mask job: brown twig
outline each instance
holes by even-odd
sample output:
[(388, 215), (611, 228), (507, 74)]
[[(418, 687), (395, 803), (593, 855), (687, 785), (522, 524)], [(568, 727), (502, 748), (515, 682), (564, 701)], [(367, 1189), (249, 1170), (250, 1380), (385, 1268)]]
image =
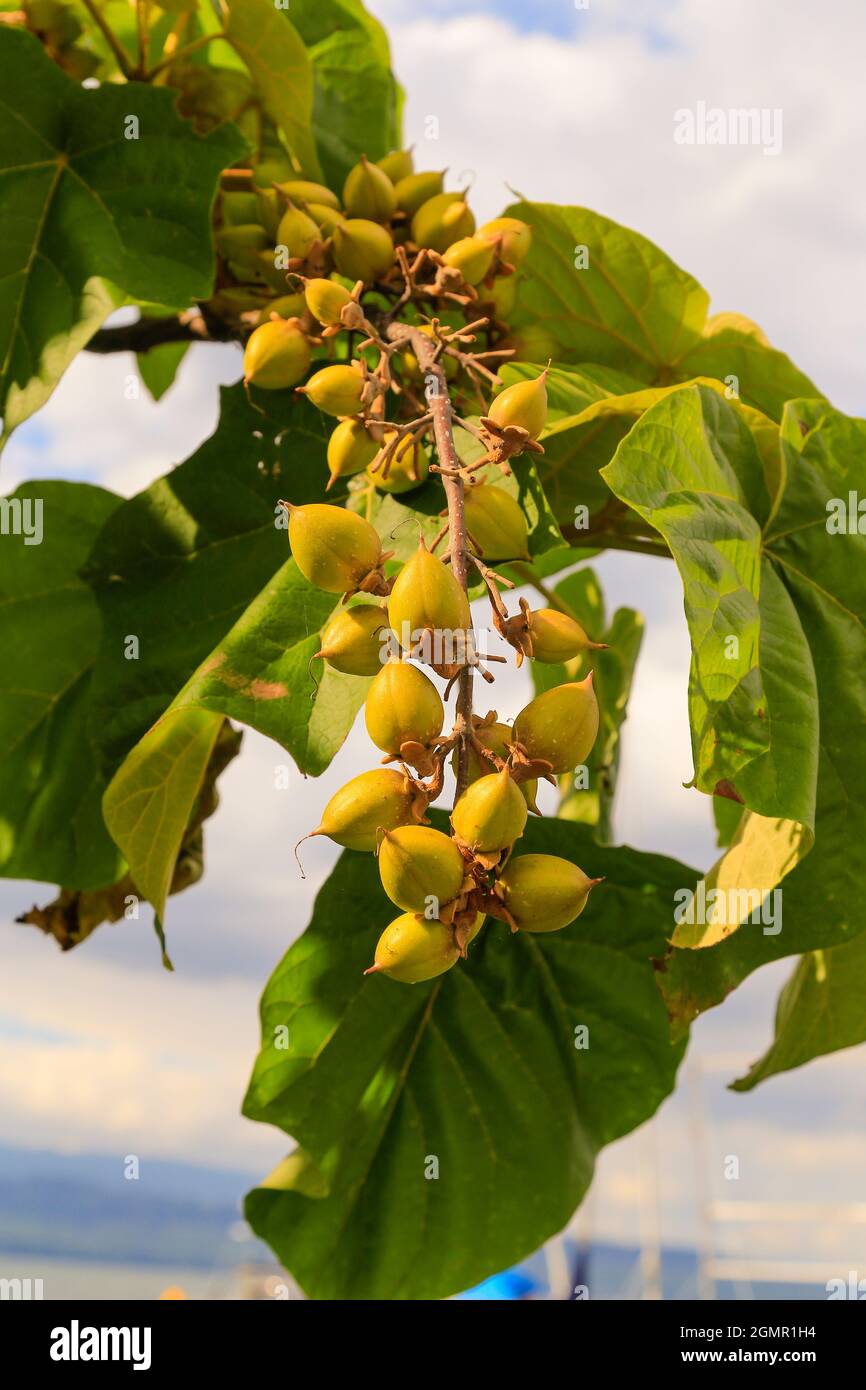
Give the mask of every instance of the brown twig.
[(102, 354), (125, 352), (141, 353), (165, 344), (183, 342), (211, 342), (240, 341), (238, 334), (217, 320), (204, 316), (200, 310), (191, 310), (181, 315), (155, 318), (143, 317), (133, 323), (98, 330), (86, 345), (86, 351)]
[[(427, 382), (426, 396), (432, 418), (434, 438), (447, 501), (451, 571), (464, 592), (468, 591), (469, 556), (464, 507), (464, 485), (459, 471), (461, 466), (454, 442), (450, 397), (444, 371), (437, 357), (437, 343), (427, 335), (405, 324), (391, 323), (385, 331), (389, 340), (396, 343), (408, 341)], [(470, 737), (472, 725), (472, 701), (473, 671), (471, 665), (465, 665), (458, 675), (454, 731), (457, 756), (456, 781), (456, 800), (462, 795), (468, 784)]]

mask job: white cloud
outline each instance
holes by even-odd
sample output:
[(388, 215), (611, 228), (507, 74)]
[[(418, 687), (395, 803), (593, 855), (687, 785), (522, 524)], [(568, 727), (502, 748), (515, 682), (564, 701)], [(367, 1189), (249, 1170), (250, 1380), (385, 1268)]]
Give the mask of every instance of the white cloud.
[[(408, 14), (405, 5), (372, 0), (374, 12), (387, 18), (397, 72), (407, 91), (406, 132), (422, 165), (477, 172), (472, 201), (483, 216), (494, 216), (509, 198), (507, 184), (534, 199), (586, 206), (644, 232), (703, 283), (712, 296), (714, 310), (737, 310), (751, 316), (843, 410), (866, 412), (862, 370), (866, 285), (862, 249), (866, 218), (866, 190), (851, 174), (862, 163), (862, 41), (866, 33), (866, 13), (858, 0), (842, 0), (824, 13), (806, 0), (734, 0), (721, 11), (698, 0), (671, 5), (597, 4), (577, 18), (575, 39), (564, 41), (545, 34), (518, 34), (510, 23), (464, 5), (462, 17), (442, 20), (427, 5)], [(673, 144), (674, 112), (702, 100), (717, 106), (783, 109), (783, 153), (774, 159), (751, 147), (686, 147)], [(653, 22), (670, 36), (672, 46), (652, 49), (641, 37)], [(425, 139), (425, 118), (432, 113), (441, 122), (438, 142)]]

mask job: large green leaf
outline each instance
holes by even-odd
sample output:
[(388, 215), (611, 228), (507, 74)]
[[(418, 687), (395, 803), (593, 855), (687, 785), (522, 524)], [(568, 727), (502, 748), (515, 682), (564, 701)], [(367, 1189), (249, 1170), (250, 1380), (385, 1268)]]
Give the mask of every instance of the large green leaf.
[[(861, 886), (866, 865), (866, 748), (862, 736), (866, 713), (866, 632), (866, 536), (855, 532), (838, 535), (829, 525), (828, 505), (836, 499), (848, 505), (850, 493), (863, 496), (865, 481), (866, 422), (848, 419), (820, 402), (793, 402), (786, 408), (782, 428), (783, 481), (779, 502), (764, 529), (763, 572), (775, 575), (771, 592), (776, 595), (782, 583), (808, 645), (819, 701), (818, 761), (814, 849), (783, 879), (784, 921), (779, 934), (767, 934), (761, 924), (744, 923), (731, 937), (701, 951), (673, 950), (660, 981), (675, 1026), (684, 1026), (695, 1014), (720, 1002), (748, 974), (763, 963), (783, 956), (845, 944), (866, 929), (866, 910)], [(760, 651), (777, 670), (780, 689), (787, 665), (790, 707), (808, 688), (808, 669), (790, 659), (799, 649), (763, 639)], [(795, 768), (806, 767), (807, 749), (799, 752), (786, 727), (779, 734), (791, 750), (786, 779), (775, 789), (789, 797)], [(756, 840), (769, 831), (758, 822)], [(774, 838), (784, 840), (785, 828)]]
[(765, 1055), (751, 1067), (747, 1075), (733, 1083), (732, 1089), (745, 1092), (771, 1076), (802, 1065), (812, 1059), (866, 1041), (866, 934), (862, 934), (846, 945), (808, 953), (801, 958), (780, 996), (776, 1015), (774, 1040)]
[(0, 84), (2, 88), (3, 134), (0, 138), (0, 175), (6, 212), (0, 269), (0, 403), (7, 433), (46, 401), (69, 362), (113, 309), (130, 298), (180, 306), (210, 293), (214, 271), (210, 211), (220, 170), (238, 158), (245, 147), (233, 127), (224, 127), (201, 139), (174, 111), (172, 93), (141, 84), (107, 84), (87, 91), (62, 74), (32, 34), (3, 25), (0, 29)]
[(560, 778), (561, 799), (558, 816), (593, 826), (598, 839), (608, 843), (612, 838), (612, 816), (621, 748), (621, 734), (644, 630), (643, 617), (631, 608), (619, 608), (608, 625), (603, 592), (595, 572), (587, 566), (570, 575), (555, 587), (555, 596), (581, 624), (592, 640), (607, 643), (606, 650), (589, 650), (585, 656), (563, 665), (532, 662), (531, 669), (535, 690), (542, 692), (568, 680), (579, 679), (591, 668), (600, 711), (600, 733), (587, 760), (588, 786), (576, 788), (571, 773)]
[[(88, 730), (93, 668), (100, 639), (100, 616), (91, 591), (77, 576), (99, 530), (122, 500), (100, 488), (81, 483), (43, 481), (24, 485), (2, 503), (9, 533), (0, 537), (0, 648), (3, 654), (0, 706), (0, 871), (4, 876), (59, 882), (73, 888), (96, 888), (112, 883), (123, 869), (122, 861), (103, 824), (100, 807), (104, 783)], [(34, 545), (16, 525), (16, 512), (29, 526)]]
[(737, 377), (736, 388), (742, 400), (778, 420), (785, 400), (820, 393), (785, 355), (771, 348), (759, 330), (738, 315), (707, 317), (709, 297), (699, 284), (645, 237), (586, 209), (522, 202), (507, 209), (507, 213), (532, 224), (533, 247), (522, 267), (515, 327), (537, 323), (559, 343), (554, 356), (559, 363), (599, 363), (625, 371), (646, 384), (666, 385), (700, 376)]
[[(95, 674), (93, 731), (109, 774), (171, 703), (202, 662), (207, 659), (288, 558), (288, 548), (280, 497), (301, 503), (320, 499), (327, 473), (324, 461), (327, 425), (320, 413), (292, 393), (260, 393), (261, 407), (253, 408), (240, 385), (224, 389), (219, 427), (191, 458), (122, 506), (98, 539), (88, 572), (103, 614), (105, 634)], [(138, 658), (127, 659), (128, 637), (138, 639)], [(305, 681), (301, 698), (307, 701), (310, 681)]]
[[(546, 820), (529, 824), (520, 849), (556, 852), (607, 878), (577, 923), (550, 936), (511, 935), (502, 924), (488, 923), (464, 962), (439, 980), (412, 988), (363, 974), (381, 930), (396, 913), (381, 891), (374, 856), (346, 852), (320, 893), (311, 925), (278, 966), (262, 1001), (262, 1046), (245, 1104), (246, 1115), (276, 1124), (296, 1138), (302, 1149), (247, 1198), (247, 1218), (313, 1298), (412, 1299), (447, 1297), (526, 1255), (565, 1224), (588, 1187), (597, 1149), (638, 1125), (654, 1111), (673, 1085), (681, 1050), (671, 1046), (649, 959), (663, 949), (673, 891), (694, 882), (694, 872), (668, 859), (595, 845), (586, 827)], [(588, 1047), (579, 1047), (581, 1026), (588, 1027)], [(428, 1176), (438, 1159), (438, 1178)]]
[(712, 794), (721, 782), (761, 816), (792, 820), (813, 828), (817, 769), (818, 703), (809, 645), (792, 600), (763, 549), (761, 522), (769, 510), (762, 465), (753, 437), (736, 410), (710, 389), (692, 386), (665, 396), (640, 418), (602, 474), (613, 491), (663, 536), (674, 556), (683, 581), (692, 650), (689, 702), (696, 787)]
[(226, 0), (228, 19), (226, 28), (228, 40), (249, 69), (264, 109), (276, 127), (281, 131), (298, 169), (314, 179), (321, 174), (311, 128), (313, 97), (313, 79), (309, 57), (303, 41), (293, 23), (295, 5), (288, 14), (283, 7), (276, 8), (272, 0)]
[(402, 95), (390, 68), (390, 53), (386, 32), (358, 0), (332, 0), (324, 7), (319, 0), (292, 0), (291, 20), (307, 45), (314, 75), (313, 128), (321, 163), (330, 184), (340, 192), (347, 173), (363, 153), (373, 160), (400, 146)]
[(117, 844), (122, 848), (139, 891), (153, 906), (160, 925), (182, 840), (223, 722), (219, 715), (203, 710), (186, 710), (182, 718), (161, 719), (128, 756), (106, 790), (103, 802), (104, 817)]

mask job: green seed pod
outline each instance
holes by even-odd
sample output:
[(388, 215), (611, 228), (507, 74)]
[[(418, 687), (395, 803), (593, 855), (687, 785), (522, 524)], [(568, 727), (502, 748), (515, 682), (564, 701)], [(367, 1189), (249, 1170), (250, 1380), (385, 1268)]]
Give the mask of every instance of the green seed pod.
[(413, 174), (414, 166), (411, 149), (394, 151), (376, 161), (377, 167), (385, 173), (394, 185)]
[(461, 842), (477, 853), (489, 853), (505, 849), (522, 836), (527, 817), (527, 805), (508, 769), (482, 777), (467, 788), (454, 807), (451, 820), (455, 833)]
[(430, 460), (429, 451), (422, 442), (413, 440), (410, 436), (404, 436), (391, 458), (387, 478), (383, 477), (383, 465), (374, 471), (368, 466), (367, 473), (370, 480), (379, 491), (396, 495), (405, 493), (421, 485), (428, 477)]
[(423, 203), (412, 219), (412, 239), (420, 247), (427, 247), (443, 254), (453, 243), (467, 237), (471, 237), (475, 229), (475, 219), (461, 193), (441, 193)]
[(321, 184), (306, 180), (292, 179), (278, 184), (279, 191), (291, 202), (296, 203), (316, 204), (338, 210), (341, 206), (339, 198), (332, 190)]
[(422, 915), (406, 912), (391, 922), (380, 937), (375, 950), (374, 964), (364, 974), (381, 972), (402, 983), (414, 984), (430, 980), (444, 973), (458, 961), (459, 953), (452, 928), (436, 920), (428, 922)]
[(290, 202), (280, 221), (277, 233), (277, 244), (286, 247), (290, 258), (305, 260), (314, 244), (321, 239), (318, 226), (308, 214)]
[(272, 314), (276, 313), (280, 318), (287, 319), (298, 318), (304, 314), (306, 305), (303, 293), (299, 293), (279, 297), (269, 301), (262, 307), (259, 319), (260, 324), (268, 322)]
[(529, 613), (529, 631), (532, 642), (532, 658), (543, 663), (564, 663), (579, 656), (588, 649), (595, 649), (605, 646), (591, 641), (582, 626), (570, 616), (552, 608), (543, 608)]
[[(408, 376), (414, 381), (422, 381), (423, 375), (418, 360), (414, 352), (409, 348), (405, 348), (401, 355), (402, 364)], [(452, 380), (457, 374), (459, 370), (459, 364), (454, 358), (443, 353), (439, 359), (439, 363), (443, 369), (447, 380)], [(432, 325), (423, 324), (418, 326), (418, 331), (435, 340), (436, 336)]]
[[(495, 722), (476, 729), (479, 740), (488, 749), (504, 760), (508, 758), (509, 746), (514, 740), (513, 730), (505, 723)], [(467, 763), (468, 783), (472, 784), (484, 776), (492, 774), (497, 770), (494, 764), (482, 759), (470, 744)], [(523, 796), (529, 809), (538, 814), (538, 808), (536, 803), (537, 779), (530, 779), (517, 783), (518, 788)], [(452, 756), (452, 768), (456, 778), (458, 767), (458, 755), (456, 749)]]
[(384, 832), (379, 849), (379, 869), (383, 888), (391, 900), (406, 911), (424, 912), (431, 898), (435, 898), (440, 909), (459, 895), (465, 874), (464, 860), (454, 840), (436, 829), (417, 825)]
[(269, 157), (260, 162), (255, 168), (253, 174), (254, 184), (258, 187), (266, 188), (280, 181), (291, 177), (293, 171), (287, 158)]
[(518, 426), (527, 430), (531, 439), (537, 440), (545, 426), (548, 406), (546, 386), (547, 368), (538, 377), (529, 381), (520, 381), (504, 389), (494, 400), (488, 413), (490, 419), (502, 429), (512, 426)]
[(514, 736), (524, 747), (531, 758), (549, 762), (555, 774), (568, 772), (585, 763), (598, 735), (599, 711), (590, 673), (584, 680), (560, 685), (539, 695), (522, 710), (515, 720)]
[(272, 189), (258, 189), (256, 195), (257, 217), (266, 232), (271, 246), (276, 241), (280, 218), (281, 204), (276, 190)]
[(467, 531), (480, 557), (486, 561), (529, 559), (528, 529), (523, 512), (516, 500), (501, 487), (490, 484), (480, 484), (465, 491), (465, 515)]
[(389, 597), (389, 613), (392, 626), (402, 646), (407, 649), (413, 637), (428, 629), (434, 632), (468, 631), (471, 621), (467, 596), (449, 569), (436, 556), (432, 555), (421, 537), (418, 549), (398, 575)]
[(285, 296), (288, 283), (285, 269), (275, 264), (275, 256), (273, 248), (255, 253), (255, 264), (256, 272), (260, 277), (270, 288), (279, 292), (281, 297)]
[(228, 227), (253, 224), (259, 219), (259, 204), (255, 193), (231, 192), (223, 192), (220, 198), (220, 207), (223, 226)]
[(588, 878), (578, 866), (561, 857), (545, 854), (527, 854), (511, 859), (499, 881), (504, 903), (519, 929), (534, 932), (549, 932), (559, 930), (575, 920), (584, 910), (591, 889), (603, 880)]
[(361, 410), (364, 379), (360, 368), (355, 365), (336, 365), (323, 368), (314, 374), (304, 386), (296, 389), (306, 395), (324, 413), (337, 417), (356, 415)]
[(333, 236), (336, 227), (345, 225), (347, 220), (342, 211), (320, 204), (311, 203), (306, 205), (306, 210), (315, 221), (321, 230), (323, 237)]
[(380, 832), (415, 823), (414, 790), (405, 774), (393, 769), (373, 769), (353, 778), (333, 795), (324, 809), (320, 824), (310, 836), (325, 835), (345, 848), (368, 852), (375, 851)]
[(522, 262), (530, 249), (532, 238), (532, 228), (524, 222), (510, 217), (501, 217), (486, 223), (480, 230), (478, 234), (494, 240), (501, 238), (500, 253), (503, 260), (516, 267)]
[(416, 743), (427, 746), (440, 734), (444, 717), (444, 709), (438, 692), (428, 677), (415, 667), (399, 660), (391, 660), (374, 677), (368, 693), (365, 708), (365, 720), (368, 734), (375, 745), (388, 754), (397, 755), (405, 743)]
[(515, 306), (517, 295), (517, 275), (497, 276), (492, 285), (485, 286), (481, 294), (482, 303), (493, 305), (493, 316), (500, 321), (508, 319)]
[(331, 666), (342, 673), (361, 676), (373, 676), (381, 669), (383, 653), (387, 648), (388, 618), (386, 610), (378, 604), (360, 604), (340, 610), (333, 616), (322, 634), (321, 648), (316, 656), (325, 660)]
[(307, 306), (315, 318), (324, 325), (337, 327), (341, 326), (341, 310), (352, 300), (349, 292), (341, 285), (329, 279), (317, 278), (306, 281), (304, 293)]
[(377, 223), (366, 219), (351, 219), (342, 224), (338, 224), (333, 231), (334, 255), (338, 271), (353, 281), (361, 280), (369, 284), (387, 273), (394, 261), (394, 244), (389, 232)]
[(264, 390), (281, 390), (295, 385), (307, 372), (310, 362), (310, 350), (307, 338), (293, 323), (280, 319), (266, 322), (255, 329), (246, 343), (243, 362), (244, 380)]
[(216, 234), (217, 249), (225, 259), (247, 259), (267, 247), (268, 237), (263, 227), (258, 223), (228, 226), (219, 229)]
[(424, 203), (443, 192), (444, 172), (425, 171), (408, 175), (396, 182), (395, 193), (397, 208), (411, 218)]
[[(512, 333), (503, 342), (503, 346), (514, 351), (513, 361), (543, 363), (557, 359), (561, 354), (561, 348), (551, 333), (540, 324), (527, 325)], [(512, 281), (517, 277), (511, 276)]]
[(343, 191), (343, 200), (346, 211), (350, 218), (359, 218), (381, 223), (390, 221), (396, 207), (396, 201), (393, 183), (386, 173), (375, 164), (371, 164), (362, 154), (360, 161), (349, 172), (346, 178)]
[(494, 246), (481, 236), (471, 236), (463, 238), (449, 246), (443, 256), (444, 263), (460, 272), (465, 282), (471, 286), (479, 285), (490, 269), (494, 254)]
[(337, 478), (351, 476), (365, 469), (379, 453), (381, 447), (360, 421), (354, 418), (341, 420), (330, 436), (327, 448), (327, 460), (330, 476), (328, 486), (330, 487)]
[(301, 506), (288, 505), (290, 514), (288, 536), (292, 554), (300, 570), (311, 583), (328, 593), (342, 593), (355, 589), (370, 572), (379, 568), (381, 560), (381, 547), (378, 535), (372, 526), (362, 517), (341, 507), (314, 503)]

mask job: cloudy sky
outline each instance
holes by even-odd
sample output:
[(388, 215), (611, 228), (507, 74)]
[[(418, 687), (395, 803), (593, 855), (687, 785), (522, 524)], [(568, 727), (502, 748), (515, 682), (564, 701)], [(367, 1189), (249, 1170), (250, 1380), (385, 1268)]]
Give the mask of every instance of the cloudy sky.
[[(585, 205), (643, 231), (706, 285), (715, 311), (738, 310), (754, 318), (841, 409), (866, 414), (863, 366), (864, 238), (862, 79), (866, 15), (861, 0), (836, 0), (821, 9), (803, 0), (646, 2), (595, 0), (585, 9), (565, 1), (377, 0), (371, 7), (390, 28), (396, 69), (407, 91), (406, 135), (419, 163), (473, 179), (472, 201), (480, 216), (494, 216), (509, 199), (508, 186), (533, 199)], [(266, 975), (304, 924), (306, 910), (335, 853), (324, 840), (306, 846), (307, 881), (299, 883), (289, 850), (334, 789), (370, 763), (365, 737), (355, 731), (333, 770), (314, 783), (277, 793), (272, 772), (283, 751), (248, 733), (246, 752), (225, 775), (222, 807), (209, 828), (206, 884), (172, 903), (168, 922), (176, 974), (162, 973), (147, 926), (105, 928), (81, 949), (62, 957), (33, 931), (5, 928), (0, 996), (0, 1142), (63, 1149), (149, 1153), (265, 1171), (283, 1152), (280, 1135), (241, 1120), (236, 1112), (257, 1042), (256, 1002)], [(857, 1053), (826, 1059), (741, 1098), (723, 1089), (765, 1047), (784, 964), (753, 977), (723, 1009), (700, 1020), (680, 1092), (647, 1131), (615, 1146), (604, 1158), (590, 1213), (597, 1232), (631, 1241), (637, 1205), (658, 1170), (664, 1240), (699, 1240), (702, 1193), (753, 1200), (862, 1197), (864, 1083)], [(4, 458), (4, 490), (29, 477), (78, 477), (131, 494), (187, 456), (216, 424), (216, 385), (240, 375), (239, 353), (229, 347), (193, 352), (162, 406), (126, 398), (130, 360), (79, 358), (42, 414), (18, 431)], [(706, 800), (681, 788), (691, 775), (685, 705), (688, 653), (680, 586), (673, 566), (642, 556), (611, 556), (598, 565), (610, 603), (642, 607), (648, 628), (628, 723), (617, 830), (620, 839), (704, 866), (714, 857)], [(675, 111), (697, 105), (758, 108), (782, 112), (782, 152), (766, 156), (760, 147), (679, 146), (673, 139)], [(0, 899), (7, 917), (45, 895), (44, 886), (2, 885)], [(497, 684), (497, 708), (512, 715), (523, 701), (522, 677)], [(851, 1245), (829, 1252), (811, 1232), (798, 1248), (854, 1259)], [(732, 1153), (740, 1157), (740, 1182), (724, 1183), (721, 1164)], [(776, 1233), (756, 1242), (769, 1251)]]

